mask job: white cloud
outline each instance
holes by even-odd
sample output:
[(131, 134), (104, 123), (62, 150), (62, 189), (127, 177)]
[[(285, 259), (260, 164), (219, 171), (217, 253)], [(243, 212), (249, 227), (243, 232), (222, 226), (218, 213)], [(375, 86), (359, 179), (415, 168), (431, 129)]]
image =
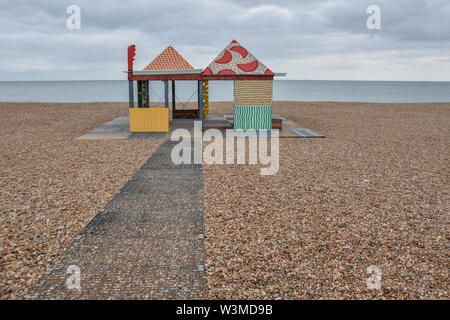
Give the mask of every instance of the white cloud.
[(264, 5), (266, 4), (252, 7), (245, 9), (241, 9), (233, 15), (233, 18), (240, 21), (245, 21), (253, 19), (263, 20), (266, 19), (274, 20), (281, 19), (291, 19), (295, 16), (289, 9), (285, 8), (275, 5)]

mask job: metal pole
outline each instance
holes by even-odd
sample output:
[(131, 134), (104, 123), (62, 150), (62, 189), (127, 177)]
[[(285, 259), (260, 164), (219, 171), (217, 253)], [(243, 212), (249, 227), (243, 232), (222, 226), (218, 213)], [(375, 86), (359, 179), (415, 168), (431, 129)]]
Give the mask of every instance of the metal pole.
[(142, 81), (138, 80), (137, 82), (138, 98), (138, 108), (142, 108)]
[(168, 108), (169, 104), (169, 97), (168, 84), (168, 80), (164, 80), (164, 84), (165, 98), (165, 108)]
[(172, 115), (176, 108), (176, 104), (175, 91), (175, 80), (172, 80)]
[(203, 130), (203, 80), (199, 80), (198, 83), (198, 91), (199, 103), (200, 115), (200, 119), (202, 127), (202, 132)]
[(144, 107), (149, 107), (149, 82), (147, 79), (144, 83), (145, 89), (145, 103)]

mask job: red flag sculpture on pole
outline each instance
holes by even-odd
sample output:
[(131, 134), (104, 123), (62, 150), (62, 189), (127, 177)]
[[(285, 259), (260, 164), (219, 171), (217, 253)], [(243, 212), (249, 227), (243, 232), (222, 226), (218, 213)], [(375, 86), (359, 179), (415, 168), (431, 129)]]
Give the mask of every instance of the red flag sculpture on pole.
[(133, 71), (133, 68), (134, 58), (136, 54), (136, 48), (134, 44), (128, 47), (128, 72)]

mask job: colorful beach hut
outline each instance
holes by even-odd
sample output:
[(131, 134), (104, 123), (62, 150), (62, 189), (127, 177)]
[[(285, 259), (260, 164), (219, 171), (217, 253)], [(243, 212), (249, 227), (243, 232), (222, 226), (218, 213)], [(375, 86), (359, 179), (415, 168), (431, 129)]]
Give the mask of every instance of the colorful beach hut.
[[(272, 102), (273, 78), (275, 74), (246, 49), (235, 40), (233, 40), (222, 51), (204, 70), (201, 74), (207, 77), (213, 75), (223, 76), (223, 80), (234, 79), (234, 130), (261, 129), (268, 130), (272, 128)], [(237, 78), (234, 76), (243, 76)]]
[[(241, 130), (255, 129), (260, 130), (272, 130), (272, 112), (273, 80), (274, 76), (283, 74), (275, 74), (259, 60), (235, 40), (233, 39), (205, 69), (194, 69), (171, 45), (167, 48), (141, 71), (133, 71), (133, 63), (136, 50), (134, 44), (128, 48), (128, 72), (130, 104), (130, 131), (135, 132), (163, 132), (169, 130), (169, 80), (172, 84), (172, 114), (174, 119), (178, 117), (187, 117), (196, 118), (202, 121), (207, 116), (209, 103), (208, 94), (208, 80), (226, 80), (234, 82), (234, 130)], [(197, 80), (198, 108), (193, 110), (177, 110), (175, 100), (175, 80)], [(164, 107), (150, 108), (149, 103), (149, 83), (153, 80), (164, 81)], [(136, 106), (134, 102), (133, 80), (137, 82), (137, 89), (138, 97)]]

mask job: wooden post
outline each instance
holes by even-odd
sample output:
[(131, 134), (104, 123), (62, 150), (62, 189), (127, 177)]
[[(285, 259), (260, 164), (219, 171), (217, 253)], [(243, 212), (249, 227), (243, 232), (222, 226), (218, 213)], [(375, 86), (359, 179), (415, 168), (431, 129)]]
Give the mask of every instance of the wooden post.
[(200, 80), (198, 82), (198, 94), (199, 106), (200, 118), (202, 129), (203, 132), (203, 82), (204, 81)]
[(164, 80), (164, 86), (165, 104), (165, 108), (168, 108), (169, 106), (169, 97), (168, 84), (168, 80)]
[(131, 79), (129, 82), (129, 108), (133, 108), (134, 106), (134, 95), (133, 86), (133, 82)]
[(138, 98), (138, 108), (142, 108), (142, 81), (140, 80), (137, 81)]

